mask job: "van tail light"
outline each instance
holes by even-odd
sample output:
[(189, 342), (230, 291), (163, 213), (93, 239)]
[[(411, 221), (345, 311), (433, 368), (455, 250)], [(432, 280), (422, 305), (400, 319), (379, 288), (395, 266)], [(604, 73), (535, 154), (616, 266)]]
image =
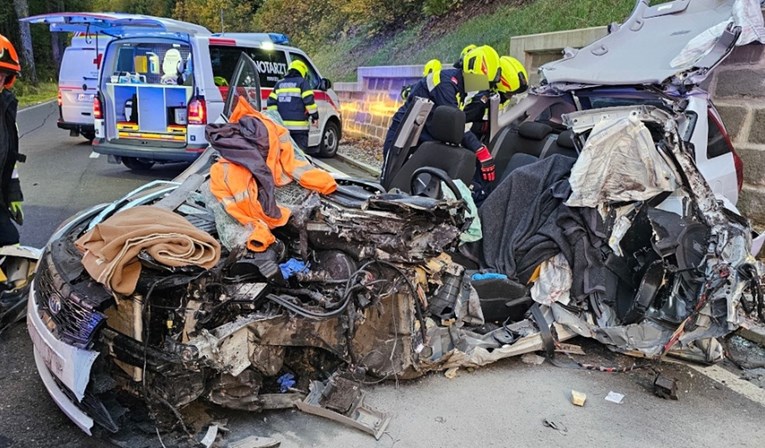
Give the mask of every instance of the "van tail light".
[(742, 160), (735, 150), (732, 150), (732, 154), (734, 159), (734, 163), (736, 174), (737, 180), (738, 192), (742, 191), (744, 180), (744, 165)]
[(207, 123), (207, 115), (206, 102), (203, 97), (195, 97), (190, 100), (188, 105), (187, 116), (187, 123), (190, 125), (203, 125)]
[(93, 104), (93, 118), (96, 119), (103, 119), (102, 103), (99, 95), (95, 95), (94, 97)]
[(57, 96), (57, 103), (58, 107), (62, 107), (62, 93), (61, 89), (58, 89)]

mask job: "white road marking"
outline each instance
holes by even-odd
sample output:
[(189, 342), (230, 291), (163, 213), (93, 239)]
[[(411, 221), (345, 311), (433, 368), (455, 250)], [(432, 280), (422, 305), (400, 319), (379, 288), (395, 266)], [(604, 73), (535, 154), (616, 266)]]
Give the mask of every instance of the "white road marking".
[(750, 382), (742, 379), (725, 369), (717, 365), (707, 366), (700, 366), (688, 363), (682, 363), (690, 368), (700, 373), (716, 382), (753, 401), (765, 407), (765, 389), (761, 388)]
[(45, 102), (31, 106), (22, 108), (19, 109), (17, 113), (20, 114), (24, 112), (36, 109), (48, 105), (57, 100), (50, 100)]

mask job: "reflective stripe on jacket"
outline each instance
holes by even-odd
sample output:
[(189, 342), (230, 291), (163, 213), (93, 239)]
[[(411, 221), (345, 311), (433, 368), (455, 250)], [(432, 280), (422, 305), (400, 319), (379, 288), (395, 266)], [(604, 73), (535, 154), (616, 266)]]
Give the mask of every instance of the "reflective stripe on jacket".
[[(248, 238), (248, 249), (257, 252), (263, 251), (276, 240), (269, 230), (286, 224), (290, 214), (289, 208), (279, 207), (281, 215), (278, 219), (267, 215), (258, 200), (258, 187), (252, 173), (246, 168), (222, 158), (211, 167), (210, 189), (218, 200), (222, 202), (227, 212), (239, 222), (253, 229)], [(244, 116), (253, 116), (261, 121), (268, 129), (269, 149), (266, 162), (273, 175), (274, 183), (278, 186), (283, 186), (294, 180), (304, 187), (323, 194), (333, 193), (337, 187), (335, 180), (328, 172), (316, 168), (304, 159), (297, 156), (291, 144), (289, 131), (252, 107), (244, 98), (239, 97), (237, 105), (230, 118), (230, 122), (237, 122)]]
[(303, 76), (289, 76), (288, 76), (277, 82), (267, 101), (267, 107), (271, 110), (277, 110), (282, 118), (285, 126), (291, 130), (308, 130), (310, 125), (306, 115), (317, 114), (318, 108), (314, 100), (314, 93), (307, 81)]

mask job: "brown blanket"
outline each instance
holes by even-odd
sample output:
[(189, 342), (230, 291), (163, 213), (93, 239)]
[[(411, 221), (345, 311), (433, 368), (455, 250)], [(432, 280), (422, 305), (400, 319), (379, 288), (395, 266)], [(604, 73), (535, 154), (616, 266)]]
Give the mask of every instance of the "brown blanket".
[(176, 267), (193, 265), (209, 269), (215, 266), (220, 258), (220, 244), (209, 234), (195, 227), (182, 217), (168, 210), (150, 206), (138, 206), (118, 213), (97, 225), (75, 242), (76, 247), (83, 253), (82, 264), (90, 275), (97, 281), (119, 294), (129, 295), (134, 292), (141, 270), (141, 265), (137, 257), (140, 251), (145, 250), (159, 263), (171, 267)]

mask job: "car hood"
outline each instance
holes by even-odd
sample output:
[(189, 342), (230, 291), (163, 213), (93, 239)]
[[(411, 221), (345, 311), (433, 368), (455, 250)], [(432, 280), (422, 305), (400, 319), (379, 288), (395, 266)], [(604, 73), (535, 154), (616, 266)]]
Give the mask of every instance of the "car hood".
[(626, 22), (606, 36), (579, 50), (566, 49), (564, 58), (544, 65), (540, 69), (544, 82), (564, 88), (568, 85), (658, 85), (667, 83), (679, 85), (694, 85), (703, 81), (711, 69), (724, 60), (736, 44), (743, 44), (765, 37), (762, 27), (762, 18), (759, 2), (750, 0), (682, 0), (650, 6), (648, 0), (638, 0), (635, 8)]

